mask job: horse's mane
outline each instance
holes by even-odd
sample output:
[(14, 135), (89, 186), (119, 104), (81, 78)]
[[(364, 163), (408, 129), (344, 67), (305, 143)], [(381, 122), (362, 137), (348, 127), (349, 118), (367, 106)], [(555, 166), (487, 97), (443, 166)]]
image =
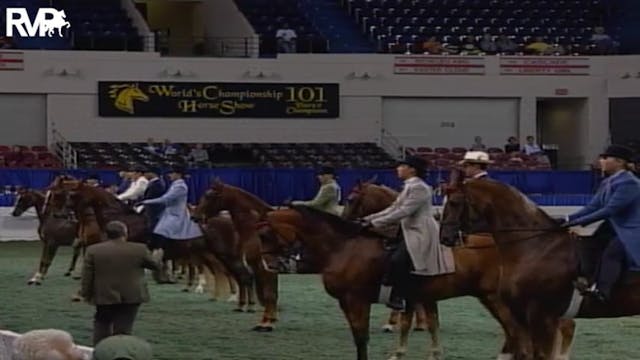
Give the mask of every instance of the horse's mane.
[(374, 184), (371, 184), (371, 185), (376, 187), (386, 193), (391, 196), (396, 197), (398, 196), (398, 192), (395, 190), (383, 184), (378, 185)]
[(339, 216), (307, 206), (301, 205), (291, 205), (291, 208), (299, 212), (309, 223), (313, 224), (313, 222), (321, 222), (328, 225), (337, 232), (349, 238), (355, 237), (359, 235), (365, 235), (369, 237), (381, 238), (381, 235), (367, 230), (363, 230), (362, 226), (356, 223), (346, 220)]
[[(541, 216), (545, 221), (553, 222), (552, 218), (523, 193), (513, 186), (491, 179), (478, 179), (476, 180), (471, 180), (466, 183), (466, 186), (476, 187), (481, 189), (484, 192), (492, 195), (492, 200), (498, 198), (499, 200), (513, 204), (519, 204), (526, 211)], [(495, 189), (500, 189), (504, 191), (499, 192), (500, 198), (496, 196), (499, 193)], [(508, 194), (508, 198), (505, 198), (504, 194)], [(488, 187), (490, 191), (486, 191)]]
[(224, 187), (231, 190), (236, 192), (237, 193), (242, 197), (248, 201), (264, 208), (267, 210), (273, 210), (273, 208), (268, 204), (264, 201), (255, 195), (241, 188), (234, 186), (226, 184), (224, 184)]
[(90, 187), (84, 186), (85, 191), (92, 192), (95, 197), (108, 207), (104, 210), (113, 210), (121, 212), (127, 214), (137, 214), (132, 208), (128, 206), (123, 202), (118, 199), (115, 195), (109, 192), (102, 188), (96, 187)]

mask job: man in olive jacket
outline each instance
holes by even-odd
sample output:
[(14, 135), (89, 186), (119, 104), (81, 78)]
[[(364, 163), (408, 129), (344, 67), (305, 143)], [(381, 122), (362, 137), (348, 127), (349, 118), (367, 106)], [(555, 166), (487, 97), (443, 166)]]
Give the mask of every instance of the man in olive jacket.
[(81, 295), (91, 304), (96, 306), (93, 337), (94, 345), (104, 338), (114, 335), (123, 334), (131, 335), (134, 321), (140, 304), (149, 301), (149, 294), (144, 278), (144, 267), (158, 272), (159, 266), (152, 258), (150, 253), (144, 244), (131, 243), (127, 242), (127, 227), (123, 222), (113, 221), (106, 225), (105, 230), (108, 240), (104, 242), (90, 246), (87, 250), (83, 267)]

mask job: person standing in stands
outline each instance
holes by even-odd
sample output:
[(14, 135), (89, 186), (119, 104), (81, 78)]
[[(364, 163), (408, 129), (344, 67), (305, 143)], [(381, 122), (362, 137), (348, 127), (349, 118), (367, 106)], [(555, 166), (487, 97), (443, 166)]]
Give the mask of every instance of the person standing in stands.
[(152, 258), (150, 253), (144, 244), (133, 243), (127, 242), (128, 231), (126, 225), (119, 221), (111, 221), (106, 225), (105, 230), (107, 241), (95, 244), (87, 248), (82, 272), (81, 295), (91, 304), (97, 306), (94, 319), (93, 344), (97, 344), (103, 339), (113, 335), (123, 334), (130, 335), (140, 304), (144, 303), (149, 301), (149, 294), (144, 278), (144, 269), (152, 269), (156, 274), (160, 267)]
[(291, 205), (301, 205), (315, 208), (319, 210), (334, 214), (335, 215), (340, 215), (341, 211), (339, 205), (341, 198), (341, 189), (336, 180), (335, 168), (328, 166), (323, 166), (318, 173), (317, 177), (321, 185), (317, 194), (311, 201), (293, 201)]
[(125, 192), (118, 195), (117, 198), (122, 201), (129, 202), (134, 202), (142, 198), (146, 189), (148, 185), (148, 180), (144, 177), (145, 169), (140, 166), (135, 166), (130, 173), (131, 179), (133, 181), (129, 187)]

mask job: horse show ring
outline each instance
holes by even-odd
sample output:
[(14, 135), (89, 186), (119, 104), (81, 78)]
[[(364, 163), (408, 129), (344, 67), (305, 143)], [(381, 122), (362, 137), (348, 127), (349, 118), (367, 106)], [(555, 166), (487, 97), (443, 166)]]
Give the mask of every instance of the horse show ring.
[[(134, 330), (135, 334), (148, 340), (153, 346), (156, 359), (198, 360), (203, 359), (355, 359), (355, 351), (348, 326), (335, 300), (326, 294), (317, 275), (281, 275), (280, 302), (281, 316), (274, 333), (256, 333), (249, 331), (255, 319), (254, 314), (232, 312), (234, 304), (224, 301), (210, 302), (208, 294), (182, 293), (182, 285), (157, 285), (150, 281), (151, 302), (143, 306)], [(26, 282), (36, 267), (40, 249), (39, 241), (11, 241), (0, 243), (0, 264), (2, 264), (0, 296), (5, 300), (0, 308), (0, 328), (22, 333), (35, 328), (60, 328), (70, 332), (79, 344), (90, 344), (93, 308), (86, 304), (70, 302), (70, 296), (77, 290), (78, 282), (62, 276), (72, 251), (67, 247), (61, 248), (45, 282), (40, 286), (27, 286)], [(440, 318), (446, 359), (495, 359), (503, 336), (497, 324), (475, 299), (467, 297), (440, 302)], [(572, 358), (590, 360), (637, 359), (640, 349), (633, 345), (640, 334), (635, 319), (630, 318), (579, 320)], [(379, 330), (388, 315), (388, 310), (382, 305), (374, 305), (372, 313), (370, 351), (371, 360), (387, 359), (397, 343), (396, 334), (384, 334)], [(409, 349), (406, 359), (425, 359), (428, 333), (412, 333), (409, 342)]]

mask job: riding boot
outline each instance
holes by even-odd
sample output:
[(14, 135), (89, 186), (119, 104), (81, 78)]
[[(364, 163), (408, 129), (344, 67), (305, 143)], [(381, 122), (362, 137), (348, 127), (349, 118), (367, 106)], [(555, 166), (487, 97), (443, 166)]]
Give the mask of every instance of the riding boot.
[(596, 298), (599, 302), (608, 302), (611, 296), (612, 291), (623, 271), (624, 265), (626, 261), (626, 255), (624, 245), (615, 237), (607, 246), (604, 252), (597, 279), (596, 286), (589, 289), (588, 293)]

